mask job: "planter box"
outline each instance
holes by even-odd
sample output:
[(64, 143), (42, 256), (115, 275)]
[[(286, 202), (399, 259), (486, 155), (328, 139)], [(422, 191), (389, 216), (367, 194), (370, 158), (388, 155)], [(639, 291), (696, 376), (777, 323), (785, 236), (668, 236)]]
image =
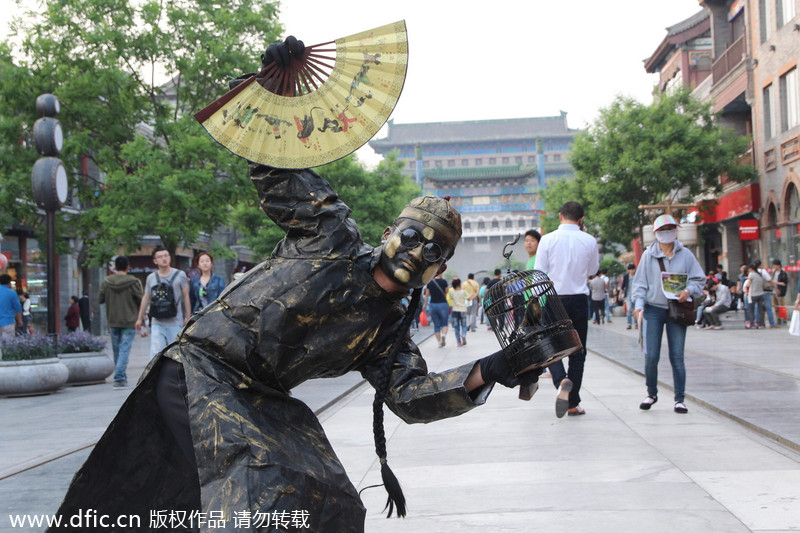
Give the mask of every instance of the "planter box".
[(0, 361), (0, 396), (25, 396), (49, 394), (58, 390), (67, 382), (69, 372), (66, 366), (60, 362), (58, 358), (51, 358), (28, 361)]
[(114, 372), (114, 363), (112, 358), (104, 352), (82, 352), (78, 353), (59, 354), (58, 359), (67, 367), (69, 374), (67, 381), (67, 385), (84, 385), (104, 383), (106, 378)]

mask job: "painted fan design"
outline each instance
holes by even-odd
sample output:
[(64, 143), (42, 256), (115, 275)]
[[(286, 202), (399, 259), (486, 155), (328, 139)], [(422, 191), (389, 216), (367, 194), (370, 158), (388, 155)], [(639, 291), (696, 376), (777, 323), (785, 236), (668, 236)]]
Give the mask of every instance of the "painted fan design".
[(408, 52), (405, 21), (394, 23), (329, 42), (306, 47), (301, 59), (293, 59), (283, 72), (272, 63), (199, 112), (195, 116), (213, 138), (237, 155), (254, 162), (280, 168), (303, 168), (323, 165), (352, 153), (374, 136), (387, 120), (398, 100), (405, 80)]

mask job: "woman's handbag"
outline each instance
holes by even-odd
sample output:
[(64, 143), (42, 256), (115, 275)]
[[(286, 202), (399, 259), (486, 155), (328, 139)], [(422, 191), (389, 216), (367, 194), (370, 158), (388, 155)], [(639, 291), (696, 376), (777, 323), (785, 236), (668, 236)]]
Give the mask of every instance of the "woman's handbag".
[[(668, 299), (668, 319), (672, 322), (677, 324), (686, 326), (693, 325), (696, 319), (696, 314), (695, 301), (689, 300), (681, 302), (675, 299)], [(658, 259), (661, 271), (664, 272), (665, 270), (663, 259), (659, 258)]]
[(684, 302), (680, 302), (671, 298), (668, 302), (668, 319), (673, 322), (682, 325), (688, 326), (694, 324), (696, 319), (696, 312), (694, 302), (688, 300)]

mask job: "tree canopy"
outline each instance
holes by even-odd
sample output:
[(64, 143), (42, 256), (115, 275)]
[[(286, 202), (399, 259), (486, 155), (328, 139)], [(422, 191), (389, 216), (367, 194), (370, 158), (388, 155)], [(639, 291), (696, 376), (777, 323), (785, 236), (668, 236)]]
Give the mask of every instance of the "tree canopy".
[[(30, 170), (36, 155), (27, 142), (35, 116), (34, 97), (44, 92), (56, 93), (63, 106), (59, 118), (66, 136), (62, 158), (69, 171), (73, 192), (79, 196), (84, 210), (79, 217), (62, 215), (60, 225), (67, 223), (88, 242), (88, 255), (95, 264), (103, 263), (121, 244), (135, 250), (142, 235), (158, 234), (168, 248), (195, 242), (201, 232), (210, 233), (229, 220), (231, 207), (252, 192), (245, 162), (215, 143), (190, 115), (227, 91), (227, 80), (254, 69), (265, 46), (275, 40), (282, 30), (277, 21), (277, 2), (264, 0), (232, 0), (224, 5), (208, 0), (141, 1), (127, 0), (59, 0), (42, 4), (42, 11), (32, 12), (13, 22), (12, 29), (24, 38), (20, 50), (6, 44), (0, 45), (0, 180), (0, 222), (37, 223), (32, 205), (16, 199), (30, 199)], [(85, 168), (96, 168), (102, 179), (94, 180)]]
[(754, 179), (756, 175), (754, 167), (740, 165), (739, 158), (748, 149), (748, 139), (719, 124), (709, 104), (698, 101), (684, 88), (646, 105), (629, 98), (618, 96), (609, 107), (602, 109), (598, 120), (585, 131), (577, 136), (571, 152), (571, 163), (577, 174), (576, 184), (560, 186), (573, 188), (569, 192), (579, 194), (580, 198), (569, 198), (583, 202), (587, 215), (587, 225), (598, 228), (596, 235), (603, 237), (606, 242), (627, 243), (639, 233), (639, 228), (651, 221), (637, 206), (660, 203), (668, 196), (674, 201), (695, 201), (701, 195), (721, 192), (720, 175), (727, 175), (732, 181), (741, 182)]

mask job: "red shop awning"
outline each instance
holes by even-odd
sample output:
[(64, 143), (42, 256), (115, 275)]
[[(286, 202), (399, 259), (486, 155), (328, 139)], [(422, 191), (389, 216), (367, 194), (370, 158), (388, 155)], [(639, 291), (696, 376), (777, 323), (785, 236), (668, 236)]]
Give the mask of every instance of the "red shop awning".
[(719, 222), (758, 211), (760, 204), (760, 193), (758, 184), (753, 184), (746, 187), (721, 196), (717, 201), (715, 206), (713, 201), (706, 201), (700, 202), (700, 208), (702, 223), (708, 223)]

